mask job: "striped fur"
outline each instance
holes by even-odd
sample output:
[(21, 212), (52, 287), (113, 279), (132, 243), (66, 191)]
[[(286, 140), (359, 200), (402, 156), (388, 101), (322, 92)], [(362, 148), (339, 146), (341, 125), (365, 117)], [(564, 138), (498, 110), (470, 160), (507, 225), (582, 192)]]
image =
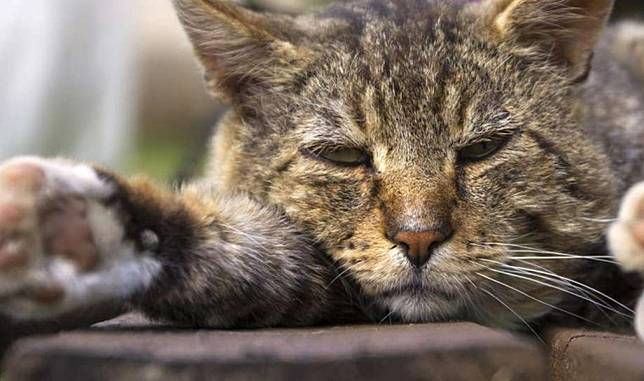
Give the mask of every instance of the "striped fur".
[[(607, 326), (627, 327), (639, 287), (639, 278), (627, 276), (606, 257), (606, 221), (616, 216), (620, 198), (633, 183), (643, 179), (644, 99), (635, 83), (635, 66), (616, 47), (624, 35), (612, 29), (600, 39), (613, 2), (608, 0), (488, 0), (479, 2), (426, 0), (341, 2), (313, 15), (296, 16), (258, 14), (221, 0), (174, 0), (178, 14), (192, 40), (213, 94), (227, 100), (231, 107), (214, 136), (211, 162), (203, 180), (173, 192), (140, 180), (127, 180), (98, 169), (104, 181), (117, 189), (106, 206), (119, 216), (128, 241), (162, 266), (150, 285), (139, 288), (129, 302), (152, 317), (192, 326), (255, 327), (370, 321), (430, 321), (467, 319), (506, 329), (563, 319)], [(436, 248), (425, 266), (417, 269), (405, 258), (405, 248), (394, 240), (395, 232), (432, 229), (446, 225), (454, 232)], [(336, 165), (319, 154), (340, 149), (358, 150), (367, 158), (358, 165)], [(502, 141), (492, 155), (477, 161), (461, 160), (463, 149), (484, 141)], [(159, 238), (151, 250), (148, 232)]]

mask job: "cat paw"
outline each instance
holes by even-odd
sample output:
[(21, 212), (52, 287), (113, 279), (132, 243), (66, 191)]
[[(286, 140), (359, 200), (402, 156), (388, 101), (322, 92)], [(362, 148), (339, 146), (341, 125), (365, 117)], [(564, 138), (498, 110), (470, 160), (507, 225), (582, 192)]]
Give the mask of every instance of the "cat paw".
[(634, 324), (636, 332), (641, 340), (644, 341), (644, 292), (640, 297), (636, 307)]
[(635, 271), (644, 273), (644, 183), (640, 183), (629, 190), (623, 200), (617, 220), (613, 223), (608, 232), (608, 239), (609, 247), (612, 253), (623, 268), (628, 271)]
[(14, 159), (0, 165), (0, 312), (17, 319), (43, 319), (50, 318), (77, 308), (126, 297), (145, 285), (159, 268), (157, 263), (141, 253), (137, 253), (134, 245), (126, 241), (124, 227), (117, 210), (105, 203), (118, 191), (114, 184), (100, 178), (92, 167), (58, 160), (49, 160), (29, 157)]

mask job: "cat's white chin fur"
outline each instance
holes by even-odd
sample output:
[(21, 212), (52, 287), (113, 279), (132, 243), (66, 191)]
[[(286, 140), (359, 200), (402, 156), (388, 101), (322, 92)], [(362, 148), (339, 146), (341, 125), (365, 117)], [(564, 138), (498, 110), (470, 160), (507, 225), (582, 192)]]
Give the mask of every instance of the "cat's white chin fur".
[[(32, 206), (24, 221), (39, 219), (38, 209), (56, 197), (71, 195), (82, 198), (86, 204), (86, 223), (91, 233), (99, 258), (97, 266), (88, 271), (82, 271), (76, 262), (63, 257), (50, 255), (42, 243), (42, 226), (38, 221), (27, 224), (28, 228), (17, 238), (21, 245), (27, 245), (30, 258), (28, 266), (18, 270), (0, 271), (0, 312), (18, 320), (34, 320), (49, 319), (82, 307), (91, 307), (102, 303), (125, 300), (134, 293), (148, 286), (162, 266), (147, 253), (138, 252), (134, 244), (125, 239), (125, 229), (115, 210), (99, 202), (115, 194), (114, 185), (102, 180), (91, 166), (59, 160), (51, 160), (34, 157), (23, 157), (14, 159), (0, 165), (0, 181), (3, 172), (16, 171), (20, 177), (20, 168), (38, 168), (42, 173), (42, 183), (32, 191), (17, 191), (9, 181), (0, 182), (0, 199), (5, 205), (13, 203)], [(62, 291), (62, 296), (54, 302), (43, 303), (37, 299), (26, 297), (19, 291), (42, 286), (55, 286)]]

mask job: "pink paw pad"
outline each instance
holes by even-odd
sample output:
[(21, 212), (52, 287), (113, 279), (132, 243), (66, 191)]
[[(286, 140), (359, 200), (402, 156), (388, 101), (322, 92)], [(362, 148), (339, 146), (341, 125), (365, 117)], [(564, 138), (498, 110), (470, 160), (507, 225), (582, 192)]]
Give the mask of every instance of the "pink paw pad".
[(29, 214), (29, 209), (26, 205), (22, 205), (18, 203), (14, 202), (5, 202), (0, 204), (0, 230), (8, 226), (14, 226), (22, 221)]
[(15, 271), (26, 267), (30, 261), (29, 251), (25, 249), (23, 233), (28, 227), (30, 210), (26, 205), (22, 205), (17, 203), (6, 202), (0, 204), (0, 272)]
[(4, 184), (14, 189), (18, 188), (22, 190), (31, 191), (36, 191), (42, 188), (45, 180), (45, 173), (40, 167), (35, 164), (27, 163), (17, 163), (8, 166), (0, 171), (0, 181)]
[(644, 198), (640, 200), (636, 215), (639, 220), (634, 223), (631, 228), (634, 238), (644, 247)]
[(46, 252), (50, 255), (64, 258), (73, 262), (80, 271), (89, 271), (95, 268), (99, 263), (99, 253), (96, 247), (92, 231), (87, 220), (87, 206), (84, 200), (74, 197), (66, 197), (54, 201), (41, 211), (41, 226)]
[(6, 242), (9, 241), (0, 239), (0, 272), (4, 272), (22, 269), (27, 267), (30, 261), (29, 253), (20, 245), (14, 242)]
[(636, 223), (631, 227), (631, 230), (634, 238), (644, 247), (644, 220), (641, 221)]

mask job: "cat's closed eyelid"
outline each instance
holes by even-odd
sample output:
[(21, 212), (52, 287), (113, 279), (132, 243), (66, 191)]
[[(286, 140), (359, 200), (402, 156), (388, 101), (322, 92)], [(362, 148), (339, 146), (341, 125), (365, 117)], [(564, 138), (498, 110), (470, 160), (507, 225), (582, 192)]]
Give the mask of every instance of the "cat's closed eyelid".
[(457, 159), (460, 164), (467, 164), (485, 160), (495, 155), (506, 147), (514, 138), (516, 134), (510, 135), (499, 135), (483, 139), (477, 142), (475, 142), (457, 149)]
[(300, 150), (303, 156), (318, 161), (324, 162), (333, 165), (337, 167), (352, 168), (363, 166), (371, 167), (371, 155), (365, 150), (359, 148), (330, 146), (319, 146), (317, 147), (305, 147)]

